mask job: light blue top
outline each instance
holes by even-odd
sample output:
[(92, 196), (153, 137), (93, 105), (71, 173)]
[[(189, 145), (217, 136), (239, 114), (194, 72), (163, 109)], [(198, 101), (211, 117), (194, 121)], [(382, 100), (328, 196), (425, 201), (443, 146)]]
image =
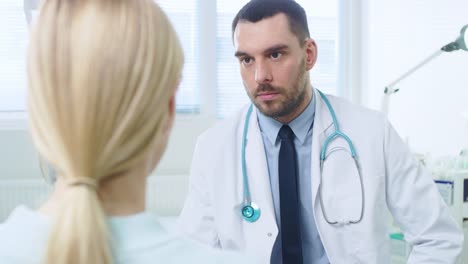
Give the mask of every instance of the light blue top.
[[(114, 258), (114, 263), (122, 264), (175, 263), (224, 263), (228, 264), (249, 263), (258, 263), (249, 258), (230, 252), (222, 252), (188, 239), (169, 233), (154, 213), (145, 212), (125, 217), (108, 217), (108, 226), (110, 231)], [(17, 264), (42, 264), (43, 254), (47, 241), (50, 224), (50, 219), (46, 216), (22, 206), (15, 209), (6, 221), (0, 225), (0, 263)]]
[[(311, 101), (304, 111), (296, 118), (288, 124), (291, 128), (295, 135), (294, 142), (297, 154), (298, 162), (298, 178), (299, 192), (301, 223), (301, 233), (302, 243), (303, 263), (316, 263), (318, 264), (329, 263), (314, 221), (311, 184), (311, 159), (312, 131), (316, 101), (314, 96)], [(278, 160), (281, 141), (278, 137), (278, 133), (283, 124), (275, 120), (264, 115), (257, 110), (258, 116), (258, 120), (262, 136), (267, 160), (273, 200), (278, 228), (281, 229), (280, 209), (280, 204), (278, 178)], [(271, 260), (271, 264), (282, 264), (281, 241), (281, 230), (280, 231), (273, 248)], [(314, 166), (319, 166), (319, 164), (314, 164)]]

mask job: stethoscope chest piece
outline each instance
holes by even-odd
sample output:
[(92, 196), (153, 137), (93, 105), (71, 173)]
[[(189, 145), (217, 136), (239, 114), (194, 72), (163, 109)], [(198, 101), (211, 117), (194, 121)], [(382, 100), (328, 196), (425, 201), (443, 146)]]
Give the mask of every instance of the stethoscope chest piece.
[(249, 222), (255, 222), (259, 219), (260, 215), (260, 210), (259, 206), (254, 203), (249, 203), (251, 204), (244, 205), (242, 208), (242, 216), (244, 219), (245, 220)]

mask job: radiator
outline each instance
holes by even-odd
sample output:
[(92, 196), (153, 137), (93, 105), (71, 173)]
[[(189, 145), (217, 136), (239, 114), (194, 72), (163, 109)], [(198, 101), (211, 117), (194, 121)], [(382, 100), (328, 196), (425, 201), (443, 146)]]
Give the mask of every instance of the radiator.
[[(181, 210), (188, 190), (187, 175), (158, 175), (148, 177), (146, 200), (147, 209), (156, 212), (162, 216), (177, 216)], [(20, 179), (16, 180), (6, 179), (0, 179), (0, 222), (3, 222), (15, 207), (21, 204), (34, 209), (39, 207), (45, 200), (52, 189), (42, 178), (36, 179)]]
[(38, 208), (40, 204), (44, 202), (52, 188), (43, 179), (39, 178), (37, 179), (23, 179), (19, 180), (1, 179), (0, 182), (0, 222), (3, 222), (13, 209), (18, 205), (22, 204), (27, 206), (31, 208)]

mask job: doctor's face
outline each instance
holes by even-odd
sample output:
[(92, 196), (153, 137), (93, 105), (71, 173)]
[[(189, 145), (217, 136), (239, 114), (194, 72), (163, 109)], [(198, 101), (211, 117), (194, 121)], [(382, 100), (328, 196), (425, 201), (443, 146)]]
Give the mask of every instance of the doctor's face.
[(240, 21), (236, 27), (234, 34), (234, 44), (236, 51), (235, 56), (239, 59), (241, 76), (247, 93), (251, 100), (260, 111), (267, 116), (274, 118), (283, 123), (288, 123), (301, 113), (310, 101), (311, 97), (311, 90), (308, 72), (316, 62), (316, 46), (313, 40), (309, 39), (300, 42), (295, 34), (291, 32), (287, 17), (281, 13), (272, 17), (264, 19), (254, 23), (246, 21)]

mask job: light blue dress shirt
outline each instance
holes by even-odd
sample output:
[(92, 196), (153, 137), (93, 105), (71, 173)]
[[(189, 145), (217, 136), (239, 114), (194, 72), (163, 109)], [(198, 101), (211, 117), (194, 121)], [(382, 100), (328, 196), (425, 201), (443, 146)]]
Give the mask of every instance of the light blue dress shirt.
[[(288, 124), (295, 134), (294, 142), (297, 154), (298, 164), (298, 178), (300, 210), (302, 249), (304, 263), (324, 264), (329, 262), (317, 230), (314, 218), (312, 199), (311, 180), (311, 162), (312, 130), (315, 113), (315, 97), (313, 97), (310, 103), (301, 114)], [(263, 140), (268, 165), (272, 196), (274, 205), (277, 224), (279, 229), (279, 233), (277, 237), (272, 251), (271, 264), (282, 264), (281, 239), (280, 199), (279, 195), (278, 174), (278, 160), (281, 141), (278, 137), (278, 133), (283, 124), (272, 118), (268, 117), (257, 111), (259, 124)]]

